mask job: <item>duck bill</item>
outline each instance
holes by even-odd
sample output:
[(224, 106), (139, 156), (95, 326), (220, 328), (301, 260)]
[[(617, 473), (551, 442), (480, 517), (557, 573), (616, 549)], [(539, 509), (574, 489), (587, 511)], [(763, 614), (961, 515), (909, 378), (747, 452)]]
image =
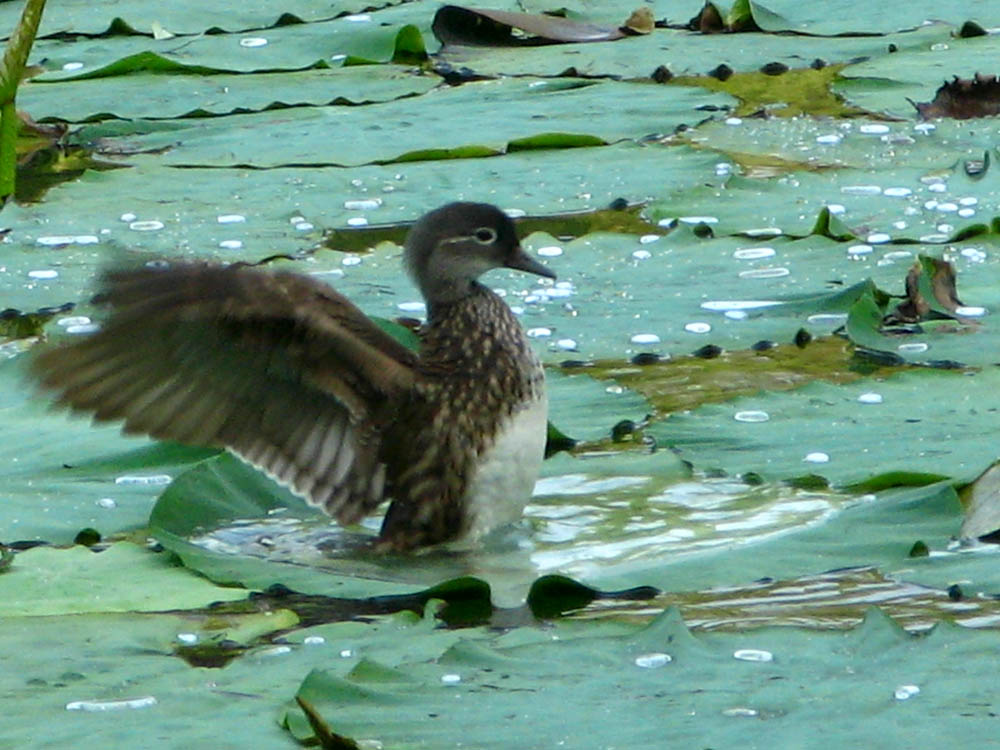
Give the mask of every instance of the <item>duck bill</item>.
[(552, 279), (556, 279), (556, 274), (547, 267), (529, 255), (519, 246), (518, 246), (507, 260), (505, 266), (509, 268), (523, 271)]

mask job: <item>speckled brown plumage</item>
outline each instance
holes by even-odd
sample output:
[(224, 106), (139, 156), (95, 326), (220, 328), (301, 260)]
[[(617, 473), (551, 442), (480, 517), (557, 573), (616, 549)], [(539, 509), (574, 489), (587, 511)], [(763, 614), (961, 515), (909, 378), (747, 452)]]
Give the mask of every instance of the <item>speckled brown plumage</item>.
[[(412, 228), (404, 258), (429, 307), (419, 357), (389, 337), (343, 296), (310, 277), (234, 266), (189, 265), (111, 271), (102, 278), (102, 291), (113, 311), (97, 333), (42, 352), (32, 363), (42, 383), (58, 392), (60, 402), (102, 420), (123, 420), (125, 431), (188, 443), (223, 446), (255, 464), (344, 523), (354, 523), (386, 499), (393, 499), (379, 535), (380, 548), (405, 550), (459, 538), (494, 518), (470, 494), (503, 466), (494, 454), (501, 443), (516, 461), (534, 462), (545, 437), (534, 435), (539, 413), (544, 420), (544, 376), (515, 316), (498, 296), (475, 280), (487, 269), (505, 266), (552, 277), (553, 273), (521, 251), (511, 221), (494, 206), (457, 202), (427, 214)], [(518, 424), (531, 427), (528, 454), (509, 448), (505, 429)]]

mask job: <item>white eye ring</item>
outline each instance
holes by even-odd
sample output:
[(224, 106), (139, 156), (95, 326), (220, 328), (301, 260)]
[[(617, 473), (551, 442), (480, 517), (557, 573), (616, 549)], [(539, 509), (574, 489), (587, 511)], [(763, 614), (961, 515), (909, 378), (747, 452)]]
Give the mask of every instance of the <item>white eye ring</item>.
[(487, 227), (480, 227), (473, 233), (472, 238), (477, 242), (484, 245), (490, 244), (496, 241), (497, 237), (497, 233), (494, 229)]

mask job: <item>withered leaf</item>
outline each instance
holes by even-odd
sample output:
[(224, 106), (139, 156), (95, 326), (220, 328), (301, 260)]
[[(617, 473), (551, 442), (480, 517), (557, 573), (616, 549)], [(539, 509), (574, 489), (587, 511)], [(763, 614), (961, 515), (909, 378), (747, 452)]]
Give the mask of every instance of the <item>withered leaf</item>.
[[(583, 23), (556, 16), (512, 12), (452, 5), (444, 5), (436, 12), (432, 25), (432, 30), (436, 38), (445, 45), (496, 46), (533, 46), (557, 43), (570, 43), (612, 41), (624, 38), (635, 32), (625, 30), (621, 27), (607, 27)], [(515, 35), (515, 29), (531, 36)]]
[(988, 76), (977, 73), (972, 79), (962, 79), (956, 76), (951, 82), (944, 83), (937, 91), (933, 100), (925, 103), (911, 102), (918, 112), (921, 118), (925, 120), (943, 117), (949, 117), (955, 119), (968, 119), (995, 116), (1000, 114), (1000, 79), (996, 76)]

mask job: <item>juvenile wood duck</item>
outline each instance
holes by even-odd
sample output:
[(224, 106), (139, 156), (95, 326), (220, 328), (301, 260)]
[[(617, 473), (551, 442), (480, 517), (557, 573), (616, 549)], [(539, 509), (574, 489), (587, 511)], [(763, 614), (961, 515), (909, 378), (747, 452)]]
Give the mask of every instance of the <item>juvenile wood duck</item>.
[(481, 534), (520, 517), (538, 472), (546, 438), (547, 403), (543, 370), (513, 313), (498, 295), (476, 280), (485, 271), (503, 266), (554, 279), (554, 273), (522, 251), (512, 221), (493, 205), (452, 202), (421, 217), (405, 242), (404, 264), (426, 300), (428, 316), (417, 355), (382, 331), (345, 297), (310, 277), (287, 272), (270, 273), (245, 267), (184, 264), (113, 271), (104, 274), (102, 292), (113, 310), (99, 332), (42, 352), (32, 363), (43, 384), (58, 391), (60, 402), (99, 420), (124, 420), (123, 431), (192, 444), (225, 447), (297, 492), (344, 524), (353, 524), (391, 498), (376, 546), (401, 551)]

